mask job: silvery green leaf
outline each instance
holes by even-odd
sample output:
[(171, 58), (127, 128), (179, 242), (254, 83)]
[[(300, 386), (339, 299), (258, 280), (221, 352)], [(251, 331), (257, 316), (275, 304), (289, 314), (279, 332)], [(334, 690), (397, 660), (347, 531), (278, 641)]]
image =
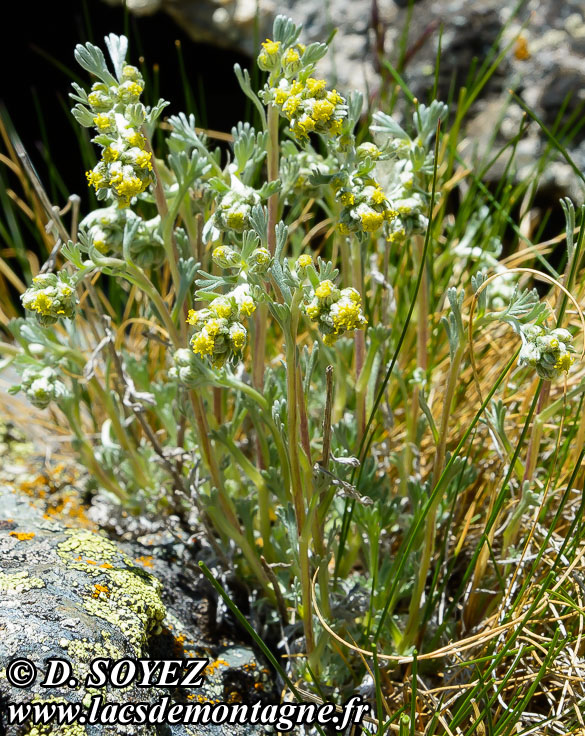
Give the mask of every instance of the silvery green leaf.
[(200, 141), (196, 129), (196, 125), (195, 116), (191, 113), (188, 118), (183, 112), (178, 115), (173, 115), (168, 118), (168, 122), (172, 129), (170, 137), (171, 141), (176, 140), (183, 144), (190, 146), (200, 146)]
[(360, 467), (360, 462), (358, 458), (352, 456), (348, 457), (336, 457), (331, 453), (331, 459), (337, 463), (342, 465), (346, 465), (353, 468), (357, 468)]
[(414, 125), (421, 139), (426, 143), (430, 137), (435, 134), (439, 120), (443, 120), (446, 116), (448, 111), (447, 105), (434, 99), (428, 107), (421, 103), (413, 114)]
[(141, 127), (145, 121), (146, 117), (146, 108), (142, 103), (139, 102), (127, 105), (125, 109), (124, 116), (132, 126)]
[(253, 229), (259, 237), (263, 247), (266, 247), (267, 241), (268, 214), (266, 208), (258, 204), (253, 206), (249, 217), (250, 223)]
[(288, 17), (284, 15), (277, 15), (273, 24), (273, 40), (281, 43), (284, 48), (287, 48), (294, 44), (298, 39), (302, 30), (302, 25), (297, 25)]
[(302, 61), (304, 65), (314, 64), (326, 55), (328, 48), (326, 43), (312, 43), (307, 46), (302, 56)]
[(166, 107), (171, 103), (161, 98), (160, 98), (156, 104), (152, 107), (146, 108), (146, 114), (145, 123), (151, 124), (155, 122), (160, 116), (165, 107)]
[(374, 124), (370, 126), (370, 131), (375, 132), (384, 133), (403, 140), (410, 140), (408, 135), (392, 117), (380, 111), (376, 111), (373, 116), (373, 120)]
[(213, 177), (209, 179), (208, 184), (210, 188), (219, 193), (227, 192), (231, 189), (225, 181), (218, 177)]
[(573, 235), (575, 228), (575, 211), (573, 203), (571, 199), (567, 197), (560, 199), (560, 203), (564, 213), (566, 222), (566, 237), (568, 256), (569, 261), (571, 260), (574, 252), (574, 235)]
[(260, 242), (256, 232), (248, 230), (243, 233), (242, 238), (242, 244), (241, 257), (243, 261), (247, 261), (247, 260), (255, 249), (259, 246)]
[(117, 86), (118, 80), (108, 71), (104, 55), (100, 48), (88, 42), (84, 45), (78, 43), (75, 48), (74, 55), (77, 62), (87, 71), (96, 76), (102, 81), (109, 86)]
[[(482, 317), (485, 313), (487, 308), (487, 287), (478, 295), (477, 304), (478, 316)], [(471, 284), (473, 289), (476, 294), (485, 280), (484, 274), (481, 271), (471, 276)]]
[(104, 38), (117, 78), (121, 82), (123, 78), (122, 71), (126, 63), (126, 56), (128, 48), (128, 40), (124, 35), (118, 36), (112, 33)]
[(262, 122), (262, 127), (266, 128), (267, 123), (265, 110), (256, 93), (252, 90), (251, 81), (249, 73), (246, 69), (243, 70), (237, 62), (234, 66), (234, 72), (242, 90), (247, 97), (253, 102), (260, 115)]
[(77, 83), (73, 82), (72, 85), (74, 89), (77, 94), (69, 93), (69, 96), (73, 99), (81, 103), (87, 104), (88, 100), (87, 94), (85, 90)]
[(260, 196), (264, 199), (268, 199), (272, 195), (280, 191), (282, 184), (280, 179), (279, 179), (268, 182), (265, 182), (261, 188), (258, 192)]
[(319, 257), (317, 262), (319, 277), (320, 281), (326, 280), (335, 281), (339, 273), (338, 269), (334, 268), (332, 262), (328, 261), (325, 261)]
[(307, 396), (308, 394), (313, 373), (315, 369), (319, 355), (320, 347), (319, 349), (319, 344), (316, 340), (313, 344), (312, 350), (309, 352), (308, 348), (305, 344), (302, 357), (303, 363), (303, 372), (304, 376), (303, 381), (303, 391)]
[(90, 110), (80, 104), (76, 104), (74, 108), (70, 111), (78, 123), (84, 127), (92, 127), (94, 124), (93, 119), (94, 117)]
[(67, 244), (61, 247), (61, 254), (70, 262), (74, 264), (77, 268), (81, 269), (83, 266), (83, 262), (82, 251), (78, 244), (73, 243), (70, 239)]
[(350, 128), (353, 129), (359, 120), (362, 113), (363, 105), (363, 95), (359, 92), (354, 90), (349, 95), (347, 100), (348, 106), (348, 119), (350, 124)]

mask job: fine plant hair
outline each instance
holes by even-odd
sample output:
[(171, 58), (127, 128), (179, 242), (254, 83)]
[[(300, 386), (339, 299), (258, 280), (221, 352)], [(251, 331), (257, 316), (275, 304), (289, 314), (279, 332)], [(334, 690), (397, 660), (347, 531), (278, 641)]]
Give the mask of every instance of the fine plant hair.
[[(365, 109), (362, 94), (335, 90), (316, 74), (317, 63), (330, 51), (327, 43), (303, 44), (302, 27), (279, 15), (255, 62), (261, 77), (235, 65), (235, 74), (250, 105), (250, 119), (234, 125), (224, 146), (184, 112), (164, 118), (166, 100), (144, 105), (145, 76), (129, 57), (127, 38), (110, 33), (103, 47), (78, 44), (74, 55), (91, 85), (73, 84), (73, 120), (91, 139), (98, 158), (85, 166), (93, 204), (86, 213), (73, 195), (63, 211), (53, 208), (5, 115), (0, 132), (29, 204), (22, 210), (41, 234), (36, 256), (28, 258), (3, 178), (0, 199), (13, 227), (2, 226), (15, 258), (0, 257), (0, 283), (22, 293), (18, 302), (6, 288), (0, 302), (4, 360), (20, 373), (12, 389), (70, 433), (74, 455), (87, 470), (90, 488), (132, 514), (162, 520), (185, 545), (185, 559), (193, 566), (187, 541), (196, 532), (210, 549), (217, 566), (200, 570), (275, 667), (292, 696), (344, 701), (359, 689), (372, 703), (369, 732), (444, 734), (575, 733), (584, 725), (585, 663), (582, 656), (585, 415), (583, 411), (583, 208), (563, 198), (564, 231), (545, 241), (530, 212), (545, 158), (535, 160), (533, 176), (515, 180), (514, 151), (528, 124), (495, 155), (470, 167), (458, 154), (465, 115), (501, 59), (497, 53), (450, 107), (438, 100), (418, 101), (388, 61), (377, 109)], [(255, 627), (234, 603), (223, 581), (232, 569), (249, 592)], [(493, 194), (483, 177), (502, 151), (508, 156), (507, 182)], [(532, 111), (529, 123), (546, 131), (551, 155), (566, 155), (567, 129), (548, 130)], [(289, 655), (270, 645), (280, 639)]]

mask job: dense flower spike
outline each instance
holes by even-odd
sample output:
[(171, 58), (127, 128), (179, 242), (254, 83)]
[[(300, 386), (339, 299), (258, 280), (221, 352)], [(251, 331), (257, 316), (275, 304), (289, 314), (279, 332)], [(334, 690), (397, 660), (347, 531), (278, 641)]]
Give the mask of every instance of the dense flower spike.
[(94, 168), (86, 173), (89, 185), (94, 187), (100, 199), (109, 196), (115, 199), (119, 207), (127, 207), (133, 198), (145, 190), (151, 182), (152, 163), (150, 151), (146, 151), (146, 139), (138, 127), (136, 110), (144, 85), (144, 81), (138, 69), (130, 65), (124, 65), (118, 85), (108, 85), (101, 81), (94, 83), (87, 99), (92, 123), (99, 134), (94, 139), (102, 148), (101, 160)]
[(196, 328), (190, 342), (193, 352), (201, 357), (209, 357), (214, 367), (222, 367), (228, 359), (233, 360), (240, 360), (247, 341), (247, 330), (241, 322), (254, 313), (256, 306), (247, 285), (242, 284), (224, 296), (217, 297), (209, 303), (208, 307), (200, 310), (190, 310), (187, 322)]
[[(218, 194), (216, 209), (214, 215), (207, 221), (203, 233), (204, 241), (219, 239), (222, 232), (241, 233), (251, 228), (250, 217), (254, 206), (262, 203), (262, 197), (254, 188), (243, 183), (239, 178), (232, 174), (230, 180), (230, 190), (223, 191)], [(221, 251), (217, 256), (221, 258)]]
[(304, 81), (296, 80), (291, 83), (285, 78), (280, 81), (278, 87), (272, 88), (264, 93), (265, 100), (273, 102), (288, 120), (292, 131), (296, 138), (301, 141), (308, 139), (308, 134), (312, 132), (320, 133), (330, 136), (337, 136), (341, 133), (343, 121), (347, 114), (347, 108), (344, 98), (335, 90), (327, 90), (325, 80), (309, 77)]
[(61, 317), (70, 318), (74, 316), (77, 303), (74, 286), (69, 275), (64, 271), (57, 274), (50, 273), (40, 274), (33, 279), (33, 283), (21, 296), (21, 300), (25, 309), (35, 312), (37, 318), (44, 327), (56, 323)]
[(541, 378), (550, 381), (568, 371), (574, 361), (575, 348), (571, 345), (573, 337), (566, 329), (560, 328), (551, 330), (543, 326), (530, 324), (522, 327), (521, 335), (523, 345), (519, 355), (519, 364), (533, 366)]
[(348, 175), (344, 174), (334, 178), (333, 185), (336, 190), (336, 198), (342, 205), (341, 215), (339, 228), (342, 233), (357, 232), (372, 233), (377, 231), (386, 223), (392, 223), (399, 213), (390, 202), (380, 186), (375, 180)]
[[(314, 291), (311, 301), (303, 305), (307, 315), (312, 321), (317, 323), (324, 336), (324, 342), (328, 345), (332, 345), (345, 332), (366, 328), (367, 320), (362, 312), (360, 293), (355, 289), (350, 287), (342, 289), (337, 288), (331, 280), (326, 279), (321, 282)], [(298, 265), (303, 265), (298, 262), (305, 257), (301, 256), (297, 261)]]

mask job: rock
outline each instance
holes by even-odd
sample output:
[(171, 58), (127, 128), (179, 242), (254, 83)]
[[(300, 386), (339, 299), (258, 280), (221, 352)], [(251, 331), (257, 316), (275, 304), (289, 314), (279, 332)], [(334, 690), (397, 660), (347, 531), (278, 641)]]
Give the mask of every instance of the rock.
[[(317, 0), (282, 0), (278, 5), (268, 0), (159, 0), (155, 3), (142, 0), (139, 5), (160, 6), (193, 38), (254, 55), (256, 42), (270, 35), (274, 13), (284, 13), (303, 24), (305, 41), (323, 41), (337, 28), (329, 56), (321, 62), (318, 70), (342, 91), (356, 88), (375, 99), (381, 83), (376, 49), (382, 41), (383, 57), (397, 65), (405, 24), (410, 16), (405, 63), (401, 73), (416, 97), (426, 102), (434, 84), (434, 69), (441, 29), (442, 35), (438, 85), (438, 98), (446, 101), (468, 82), (469, 72), (493, 61), (492, 47), (503, 54), (499, 67), (480, 91), (467, 115), (465, 131), (470, 142), (467, 150), (501, 147), (517, 133), (517, 125), (507, 137), (500, 134), (494, 145), (484, 131), (492, 133), (500, 122), (510, 130), (523, 111), (508, 95), (513, 88), (547, 125), (553, 126), (567, 95), (571, 95), (559, 125), (565, 125), (566, 145), (578, 169), (585, 169), (585, 127), (579, 128), (585, 85), (585, 18), (582, 0), (568, 0), (560, 5), (556, 0), (525, 0), (516, 16), (512, 17), (513, 5), (496, 0), (417, 0), (410, 11), (407, 0), (378, 0), (367, 4), (344, 0), (324, 5)], [(582, 183), (559, 153), (553, 153), (552, 164), (543, 172), (542, 187), (581, 200), (585, 191)], [(531, 166), (546, 151), (548, 140), (534, 121), (527, 126), (523, 155), (514, 173), (518, 181), (531, 173)], [(506, 167), (504, 156), (488, 177), (495, 181)], [(377, 23), (373, 21), (373, 8), (377, 9)], [(376, 37), (374, 25), (382, 32)], [(120, 5), (122, 0), (107, 0)]]
[[(260, 663), (251, 648), (226, 637), (215, 629), (215, 602), (204, 578), (189, 576), (179, 558), (173, 554), (155, 558), (155, 549), (128, 543), (122, 547), (90, 529), (68, 528), (31, 506), (29, 499), (2, 486), (0, 490), (0, 687), (0, 702), (61, 701), (90, 705), (92, 695), (101, 694), (108, 703), (143, 702), (152, 705), (167, 695), (175, 702), (257, 701), (261, 696), (276, 698), (268, 670)], [(124, 689), (84, 687), (91, 660), (96, 657), (123, 658), (186, 659), (192, 657), (209, 658), (202, 687), (167, 689), (137, 686), (134, 682)], [(255, 727), (159, 725), (86, 726), (76, 723), (68, 736), (115, 734), (190, 736), (222, 736), (226, 734), (259, 734)], [(70, 661), (77, 684), (73, 687), (41, 688), (40, 681), (50, 656)], [(13, 657), (27, 657), (40, 671), (34, 683), (22, 689), (9, 684), (5, 668)], [(24, 732), (15, 726), (8, 726), (5, 734), (13, 736)], [(43, 735), (54, 731), (42, 730)]]

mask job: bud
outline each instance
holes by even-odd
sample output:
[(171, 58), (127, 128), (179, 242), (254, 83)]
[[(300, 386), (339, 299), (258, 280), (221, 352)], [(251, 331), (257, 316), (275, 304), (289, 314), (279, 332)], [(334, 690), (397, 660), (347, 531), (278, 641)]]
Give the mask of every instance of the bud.
[(233, 249), (227, 246), (217, 246), (212, 253), (212, 260), (221, 268), (233, 268), (239, 266), (241, 262), (240, 255)]

